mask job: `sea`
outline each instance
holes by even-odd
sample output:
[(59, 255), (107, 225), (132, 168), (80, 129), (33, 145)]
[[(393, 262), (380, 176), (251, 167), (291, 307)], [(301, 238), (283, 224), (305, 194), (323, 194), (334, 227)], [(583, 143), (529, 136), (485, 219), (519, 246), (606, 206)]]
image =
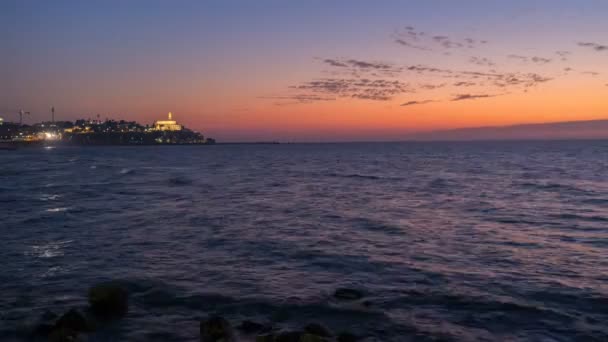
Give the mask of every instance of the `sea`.
[[(211, 315), (223, 315), (234, 327), (246, 319), (270, 325), (276, 330), (296, 330), (311, 322), (323, 324), (335, 335), (347, 331), (366, 341), (608, 341), (608, 141), (499, 141), (495, 142), (434, 142), (115, 147), (49, 147), (0, 151), (0, 341), (26, 340), (28, 330), (47, 310), (60, 314), (72, 308), (87, 311), (87, 289), (101, 282), (113, 280), (128, 288), (130, 308), (126, 317), (103, 326), (86, 336), (86, 341), (199, 341), (199, 321)], [(333, 295), (340, 288), (357, 289), (364, 297), (357, 300), (343, 300)], [(256, 336), (238, 335), (239, 341), (254, 341)]]

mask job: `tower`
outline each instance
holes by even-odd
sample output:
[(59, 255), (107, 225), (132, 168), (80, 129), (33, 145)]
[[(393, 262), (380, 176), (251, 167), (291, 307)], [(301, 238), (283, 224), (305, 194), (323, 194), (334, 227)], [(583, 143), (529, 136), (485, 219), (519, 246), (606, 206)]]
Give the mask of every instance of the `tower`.
[(55, 110), (54, 106), (51, 107), (52, 121), (50, 122), (54, 123), (55, 122), (54, 117), (55, 119)]
[(172, 119), (172, 114), (170, 111), (168, 114), (168, 120), (171, 121)]

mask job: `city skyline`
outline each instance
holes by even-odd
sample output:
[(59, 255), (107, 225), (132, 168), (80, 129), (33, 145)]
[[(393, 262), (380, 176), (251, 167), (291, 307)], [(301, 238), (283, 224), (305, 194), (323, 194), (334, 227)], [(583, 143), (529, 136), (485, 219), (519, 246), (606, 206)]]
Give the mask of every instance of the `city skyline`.
[(178, 114), (186, 126), (206, 132), (222, 141), (252, 141), (261, 140), (300, 141), (396, 140), (413, 133), (457, 128), (600, 119), (608, 118), (608, 42), (605, 38), (608, 4), (592, 0), (574, 3), (566, 1), (515, 1), (507, 3), (429, 1), (422, 3), (389, 1), (378, 4), (340, 1), (332, 2), (283, 3), (278, 1), (246, 2), (126, 2), (82, 3), (73, 1), (43, 2), (6, 1), (0, 4), (1, 21), (6, 61), (0, 68), (4, 81), (0, 95), (0, 117), (17, 123), (19, 109), (30, 113), (25, 122), (47, 121), (54, 106), (56, 120), (73, 120), (87, 114), (151, 123), (170, 111)]

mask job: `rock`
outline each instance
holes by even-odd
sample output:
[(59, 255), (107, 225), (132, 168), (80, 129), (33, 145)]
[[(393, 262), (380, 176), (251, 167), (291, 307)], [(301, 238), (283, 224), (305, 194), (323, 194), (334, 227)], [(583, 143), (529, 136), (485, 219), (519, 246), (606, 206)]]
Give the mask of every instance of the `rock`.
[(353, 334), (346, 332), (342, 332), (344, 333), (340, 333), (337, 338), (337, 342), (355, 342), (359, 339), (354, 335)]
[(54, 330), (49, 334), (48, 341), (51, 342), (72, 342), (77, 341), (78, 333), (72, 330), (65, 328), (61, 328), (63, 329), (58, 329)]
[(310, 323), (304, 327), (304, 331), (307, 333), (323, 337), (329, 337), (332, 335), (328, 329), (322, 325), (317, 323)]
[(56, 320), (58, 316), (57, 314), (49, 310), (45, 310), (41, 316), (41, 320), (45, 322), (48, 322)]
[(313, 334), (312, 334), (307, 333), (300, 336), (299, 342), (323, 342), (327, 341), (327, 340), (320, 336)]
[(200, 326), (200, 332), (201, 342), (212, 342), (221, 341), (225, 342), (233, 340), (233, 336), (230, 324), (227, 320), (222, 317), (218, 316), (213, 316), (205, 320), (201, 321)]
[(260, 335), (256, 336), (256, 342), (274, 342), (275, 340), (275, 336), (272, 334), (268, 334), (264, 335)]
[(300, 339), (303, 334), (303, 333), (296, 331), (292, 331), (288, 332), (283, 332), (281, 333), (277, 336), (276, 337), (274, 341), (277, 342), (300, 342)]
[(45, 323), (40, 323), (33, 328), (32, 335), (35, 336), (40, 336), (44, 337), (49, 336), (54, 329), (54, 325), (53, 324)]
[(271, 319), (275, 322), (284, 322), (290, 319), (291, 315), (289, 311), (288, 310), (284, 308), (281, 308), (272, 313)]
[(345, 288), (340, 288), (335, 291), (334, 296), (336, 298), (342, 300), (356, 300), (360, 299), (364, 297), (364, 295), (361, 291), (353, 289)]
[(114, 282), (109, 282), (96, 285), (89, 290), (89, 302), (92, 312), (102, 317), (111, 318), (122, 317), (128, 312), (128, 292), (120, 285)]
[(46, 309), (40, 317), (39, 321), (35, 324), (31, 330), (31, 335), (36, 336), (47, 337), (53, 330), (55, 326), (55, 322), (58, 316), (54, 313)]
[(265, 330), (266, 326), (260, 323), (255, 322), (247, 320), (245, 320), (236, 328), (247, 334), (251, 334), (259, 332), (263, 330)]
[(53, 330), (65, 330), (75, 332), (85, 332), (89, 330), (86, 318), (80, 313), (76, 309), (71, 309), (57, 320)]

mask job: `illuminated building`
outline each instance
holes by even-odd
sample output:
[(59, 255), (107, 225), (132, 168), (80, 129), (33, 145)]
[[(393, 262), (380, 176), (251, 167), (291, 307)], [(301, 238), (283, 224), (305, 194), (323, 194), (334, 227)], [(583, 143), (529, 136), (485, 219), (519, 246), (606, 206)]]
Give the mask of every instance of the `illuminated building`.
[(172, 119), (172, 114), (170, 111), (168, 114), (168, 120), (162, 120), (154, 122), (154, 126), (153, 130), (160, 131), (180, 131), (182, 130), (182, 126)]

